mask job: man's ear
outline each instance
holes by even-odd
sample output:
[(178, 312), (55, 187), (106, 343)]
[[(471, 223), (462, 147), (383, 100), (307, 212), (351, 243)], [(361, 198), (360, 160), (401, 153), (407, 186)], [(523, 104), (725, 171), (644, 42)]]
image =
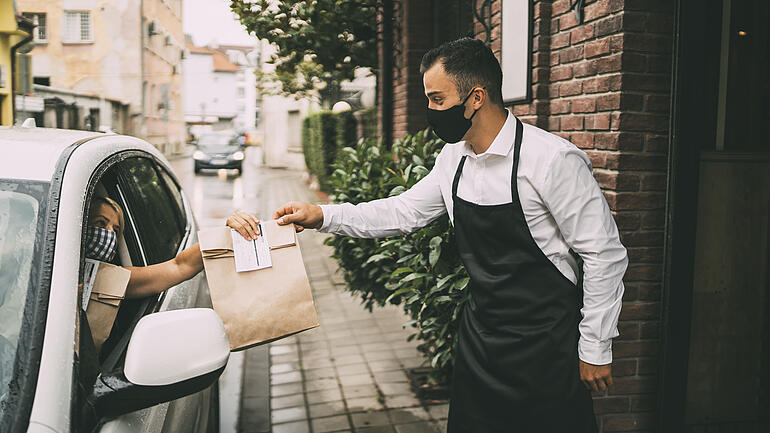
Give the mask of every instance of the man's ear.
[(477, 87), (472, 90), (472, 95), (470, 98), (471, 102), (471, 106), (473, 110), (478, 110), (484, 105), (488, 98), (488, 94), (485, 88), (481, 87)]

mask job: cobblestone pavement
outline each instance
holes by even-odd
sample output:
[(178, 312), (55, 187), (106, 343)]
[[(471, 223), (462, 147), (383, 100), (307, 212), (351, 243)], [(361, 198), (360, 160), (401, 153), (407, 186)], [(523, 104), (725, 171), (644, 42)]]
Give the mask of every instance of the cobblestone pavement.
[[(406, 369), (418, 366), (423, 362), (414, 342), (406, 342), (410, 331), (401, 327), (408, 319), (398, 307), (375, 308), (372, 313), (366, 311), (359, 301), (346, 292), (335, 261), (330, 258), (331, 249), (323, 244), (326, 235), (310, 230), (299, 234), (300, 244), (311, 284), (321, 327), (273, 343), (266, 348), (260, 347), (246, 351), (239, 432), (246, 433), (318, 433), (333, 432), (406, 433), (443, 432), (446, 428), (447, 404), (424, 404), (415, 398), (407, 380)], [(264, 219), (278, 205), (290, 199), (312, 200), (313, 196), (296, 172), (259, 168), (261, 185), (257, 197), (258, 209), (253, 209)]]

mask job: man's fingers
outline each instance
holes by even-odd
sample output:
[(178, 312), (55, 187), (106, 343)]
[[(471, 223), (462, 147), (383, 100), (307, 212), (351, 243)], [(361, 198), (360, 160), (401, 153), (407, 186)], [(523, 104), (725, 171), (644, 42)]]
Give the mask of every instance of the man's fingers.
[(236, 229), (245, 239), (249, 240), (256, 239), (256, 233), (250, 224), (246, 219), (239, 215), (234, 215), (233, 218), (237, 225)]
[(289, 203), (285, 205), (276, 210), (273, 215), (273, 219), (278, 219), (285, 215), (293, 213), (295, 209), (293, 205), (293, 203)]
[(281, 225), (287, 225), (291, 223), (299, 222), (303, 219), (303, 215), (301, 213), (297, 212), (298, 213), (292, 213), (286, 214), (278, 218), (278, 224)]
[(594, 392), (600, 392), (600, 388), (598, 382), (600, 381), (596, 379), (595, 379), (590, 382), (591, 383), (591, 387)]
[(604, 392), (607, 390), (607, 385), (604, 378), (600, 378), (596, 380), (599, 391)]
[(245, 218), (251, 227), (253, 231), (256, 235), (260, 235), (259, 224), (259, 220), (254, 217), (253, 215), (246, 213)]

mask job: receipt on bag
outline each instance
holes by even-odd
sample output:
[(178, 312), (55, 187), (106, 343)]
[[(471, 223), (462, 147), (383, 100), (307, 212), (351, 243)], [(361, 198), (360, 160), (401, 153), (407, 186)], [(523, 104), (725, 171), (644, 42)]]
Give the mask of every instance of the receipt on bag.
[[(264, 236), (260, 234), (256, 240), (247, 240), (239, 233), (235, 230), (231, 230), (236, 272), (241, 272), (252, 271), (267, 268), (272, 266), (269, 247)], [(260, 233), (262, 233), (262, 228), (260, 224)]]

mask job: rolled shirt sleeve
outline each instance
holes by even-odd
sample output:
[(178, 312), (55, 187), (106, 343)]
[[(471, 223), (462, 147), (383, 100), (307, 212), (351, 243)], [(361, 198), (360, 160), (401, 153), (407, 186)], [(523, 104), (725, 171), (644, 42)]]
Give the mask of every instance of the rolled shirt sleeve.
[(541, 194), (567, 244), (582, 258), (584, 264), (582, 320), (579, 325), (580, 336), (578, 346), (579, 358), (583, 361), (597, 366), (612, 363), (612, 338), (618, 336), (617, 324), (621, 308), (624, 289), (622, 280), (628, 264), (627, 253), (619, 238), (618, 230), (602, 192), (592, 174), (590, 160), (583, 152), (575, 148), (556, 153), (546, 174)]
[(438, 178), (438, 174), (435, 169), (408, 190), (400, 195), (354, 205), (349, 203), (329, 205), (320, 205), (323, 212), (323, 223), (318, 231), (362, 238), (378, 238), (392, 236), (412, 232), (426, 225), (446, 213), (446, 208), (442, 197)]

